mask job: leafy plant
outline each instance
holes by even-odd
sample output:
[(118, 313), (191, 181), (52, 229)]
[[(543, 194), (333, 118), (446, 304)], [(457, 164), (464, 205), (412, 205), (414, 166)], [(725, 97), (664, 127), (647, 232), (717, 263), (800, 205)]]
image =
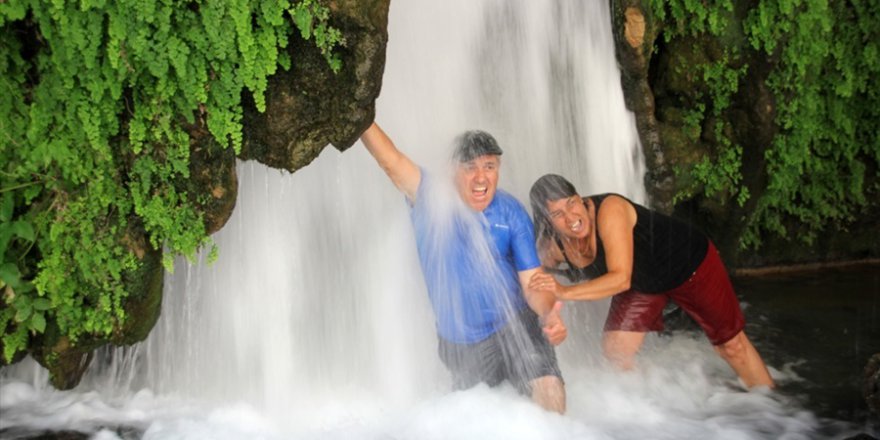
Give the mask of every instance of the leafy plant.
[(0, 331), (6, 363), (27, 348), (30, 337), (43, 333), (50, 325), (74, 343), (83, 335), (108, 336), (127, 319), (123, 305), (129, 294), (122, 275), (138, 267), (141, 248), (134, 236), (145, 233), (152, 248), (165, 250), (163, 262), (170, 271), (174, 255), (192, 257), (199, 248), (209, 243), (200, 214), (184, 189), (190, 174), (190, 127), (204, 124), (219, 145), (239, 151), (242, 141), (242, 91), (250, 92), (258, 110), (264, 111), (268, 79), (279, 66), (289, 67), (291, 61), (284, 50), (293, 31), (316, 43), (335, 72), (342, 67), (334, 48), (344, 43), (341, 33), (329, 25), (329, 9), (317, 1), (231, 0), (221, 2), (129, 0), (88, 0), (76, 1), (15, 0), (0, 3), (0, 200), (0, 307)]
[(880, 5), (875, 1), (830, 2), (821, 0), (789, 0), (777, 2), (761, 2), (751, 12), (744, 26), (754, 48), (779, 57), (779, 66), (768, 79), (768, 84), (778, 98), (777, 123), (782, 130), (765, 153), (769, 181), (767, 190), (758, 202), (744, 239), (744, 245), (760, 245), (762, 231), (770, 231), (787, 236), (786, 219), (794, 219), (807, 227), (801, 238), (810, 244), (826, 223), (845, 225), (867, 204), (867, 171), (872, 167), (876, 176), (880, 155), (878, 92), (875, 84), (880, 68)]
[[(730, 20), (734, 5), (729, 0), (649, 0), (653, 13), (664, 25), (665, 40), (706, 35), (721, 39), (732, 26), (748, 40), (752, 49), (766, 54), (775, 64), (766, 84), (775, 96), (777, 134), (770, 145), (753, 147), (764, 148), (768, 186), (754, 201), (755, 208), (745, 220), (745, 231), (741, 239), (742, 247), (759, 247), (767, 233), (787, 237), (790, 222), (800, 223), (799, 238), (810, 244), (828, 223), (844, 227), (868, 203), (867, 194), (878, 189), (867, 182), (876, 181), (880, 152), (878, 90), (873, 85), (880, 69), (880, 4), (873, 0), (855, 0), (832, 2), (825, 0), (761, 0), (752, 5), (743, 21)], [(709, 92), (687, 113), (686, 128), (689, 133), (704, 125), (707, 108), (715, 116), (713, 154), (683, 172), (689, 174), (689, 186), (681, 188), (676, 201), (701, 193), (708, 197), (734, 194), (741, 207), (751, 195), (742, 183), (742, 147), (729, 141), (723, 116), (748, 68), (732, 62), (741, 55), (737, 46), (727, 46), (721, 60), (696, 66)]]

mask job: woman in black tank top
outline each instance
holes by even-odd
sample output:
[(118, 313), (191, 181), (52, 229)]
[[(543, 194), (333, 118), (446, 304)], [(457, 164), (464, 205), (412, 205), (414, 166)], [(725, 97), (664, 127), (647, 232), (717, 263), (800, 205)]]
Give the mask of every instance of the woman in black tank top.
[(560, 300), (596, 300), (613, 297), (603, 336), (604, 354), (621, 368), (633, 368), (635, 357), (648, 331), (663, 330), (662, 311), (668, 300), (674, 301), (700, 325), (720, 356), (728, 362), (746, 387), (761, 386), (773, 387), (773, 381), (763, 361), (743, 331), (744, 319), (728, 276), (715, 247), (706, 236), (688, 224), (635, 203), (618, 194), (604, 194), (581, 198), (572, 184), (561, 176), (549, 174), (537, 180), (530, 191), (539, 255), (547, 272), (565, 276), (572, 284), (561, 285), (551, 274), (538, 272), (530, 280), (529, 289), (552, 293)]

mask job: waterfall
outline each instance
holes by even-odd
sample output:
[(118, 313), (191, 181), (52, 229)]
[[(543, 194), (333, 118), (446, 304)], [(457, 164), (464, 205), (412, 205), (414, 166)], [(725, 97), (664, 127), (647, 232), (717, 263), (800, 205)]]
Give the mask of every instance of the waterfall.
[[(174, 274), (167, 275), (162, 316), (145, 346), (146, 386), (160, 393), (174, 392), (199, 398), (240, 399), (266, 409), (312, 418), (337, 402), (364, 402), (364, 410), (374, 408), (379, 394), (386, 405), (412, 401), (416, 396), (445, 391), (448, 378), (436, 355), (436, 337), (404, 200), (359, 143), (343, 154), (328, 148), (312, 165), (291, 175), (250, 162), (239, 164), (240, 190), (235, 212), (225, 228), (214, 237), (221, 254), (215, 264), (177, 262)], [(500, 186), (524, 201), (532, 181), (550, 171), (568, 176), (583, 192), (616, 191), (643, 200), (641, 158), (633, 115), (625, 109), (614, 54), (608, 7), (604, 2), (547, 3), (519, 1), (395, 2), (390, 9), (387, 63), (376, 117), (401, 150), (422, 165), (445, 161), (452, 137), (465, 129), (479, 128), (493, 133), (504, 149)]]
[[(215, 264), (177, 262), (175, 272), (166, 277), (162, 317), (143, 348), (144, 386), (160, 393), (179, 393), (188, 397), (246, 401), (295, 424), (323, 415), (340, 402), (347, 402), (344, 411), (371, 411), (378, 407), (410, 403), (418, 397), (448, 390), (448, 376), (436, 356), (436, 337), (405, 201), (359, 143), (343, 154), (329, 148), (311, 165), (291, 175), (250, 162), (239, 164), (240, 186), (238, 202), (231, 220), (214, 238), (221, 252)], [(395, 2), (391, 7), (386, 71), (376, 117), (402, 151), (425, 166), (446, 160), (452, 138), (465, 129), (480, 128), (494, 134), (504, 149), (500, 186), (524, 201), (532, 181), (551, 171), (569, 176), (584, 192), (615, 191), (643, 200), (641, 159), (633, 115), (625, 109), (613, 50), (608, 7), (604, 2)]]

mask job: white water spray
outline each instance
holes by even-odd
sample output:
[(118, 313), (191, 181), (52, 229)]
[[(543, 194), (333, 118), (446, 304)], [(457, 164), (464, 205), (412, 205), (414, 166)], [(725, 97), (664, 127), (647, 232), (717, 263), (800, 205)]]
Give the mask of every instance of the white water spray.
[[(45, 373), (4, 385), (0, 429), (111, 429), (98, 432), (95, 438), (120, 438), (115, 426), (134, 427), (145, 439), (320, 438), (783, 438), (808, 438), (817, 423), (812, 415), (760, 393), (741, 393), (727, 385), (736, 378), (701, 337), (649, 338), (638, 371), (624, 374), (607, 370), (601, 360), (599, 342), (606, 304), (566, 305), (570, 337), (558, 350), (569, 398), (568, 415), (548, 414), (506, 386), (449, 393), (449, 375), (438, 360), (436, 334), (405, 201), (359, 143), (343, 155), (329, 148), (310, 166), (291, 175), (250, 162), (238, 164), (240, 187), (236, 210), (226, 227), (215, 236), (221, 255), (215, 264), (177, 262), (175, 273), (167, 276), (161, 319), (146, 342), (97, 361), (80, 387), (72, 393), (56, 393), (45, 387)], [(410, 0), (391, 3), (387, 65), (376, 117), (401, 150), (422, 165), (438, 164), (448, 159), (450, 139), (466, 129), (481, 128), (495, 135), (504, 150), (500, 186), (525, 202), (531, 182), (548, 171), (566, 176), (584, 194), (614, 191), (644, 203), (643, 168), (633, 115), (624, 108), (606, 1), (542, 2), (519, 0)]]
[[(241, 189), (234, 217), (215, 238), (222, 252), (215, 265), (179, 263), (175, 274), (167, 279), (162, 319), (146, 344), (147, 386), (157, 392), (228, 401), (241, 399), (298, 426), (337, 409), (354, 413), (411, 402), (448, 389), (448, 375), (437, 359), (432, 317), (414, 246), (414, 238), (403, 198), (359, 144), (343, 155), (329, 148), (310, 166), (290, 176), (250, 162), (239, 166)], [(640, 184), (638, 145), (632, 115), (625, 110), (613, 53), (608, 11), (603, 7), (535, 6), (527, 2), (466, 2), (430, 7), (404, 2), (391, 7), (387, 67), (376, 116), (403, 152), (425, 165), (446, 164), (451, 139), (465, 129), (482, 128), (494, 134), (504, 149), (501, 186), (523, 199), (533, 179), (546, 172), (561, 172), (584, 184), (584, 190), (615, 190), (637, 199), (644, 198)], [(601, 22), (603, 40), (592, 41), (588, 23)], [(493, 46), (496, 41), (510, 41), (517, 55)], [(605, 151), (592, 160), (590, 151)], [(558, 22), (557, 17), (581, 17)], [(560, 71), (571, 77), (560, 79)]]

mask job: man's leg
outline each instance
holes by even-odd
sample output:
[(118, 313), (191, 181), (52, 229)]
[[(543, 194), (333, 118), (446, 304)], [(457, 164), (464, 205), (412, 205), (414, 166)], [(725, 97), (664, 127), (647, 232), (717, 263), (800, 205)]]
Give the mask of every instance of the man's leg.
[(730, 340), (714, 347), (716, 351), (733, 369), (748, 389), (757, 386), (766, 386), (770, 388), (774, 388), (774, 383), (765, 364), (757, 351), (751, 343), (744, 331), (740, 331)]
[(545, 338), (537, 316), (531, 309), (526, 308), (510, 320), (507, 326), (500, 331), (507, 377), (522, 394), (531, 396), (532, 400), (546, 410), (564, 413), (566, 397), (563, 382), (553, 347)]
[(603, 352), (605, 357), (616, 367), (622, 370), (630, 370), (634, 368), (635, 364), (635, 357), (639, 350), (646, 336), (646, 332), (611, 330), (605, 332), (603, 336)]
[(546, 410), (550, 411), (554, 411), (560, 414), (564, 414), (566, 410), (566, 396), (563, 382), (558, 376), (544, 376), (528, 382), (532, 391), (531, 396), (533, 401)]
[(458, 344), (446, 341), (440, 336), (438, 350), (439, 356), (450, 372), (453, 380), (453, 389), (458, 390), (468, 389), (482, 382), (492, 386), (497, 386), (504, 378), (504, 367), (501, 350), (494, 334), (487, 339), (473, 344)]

